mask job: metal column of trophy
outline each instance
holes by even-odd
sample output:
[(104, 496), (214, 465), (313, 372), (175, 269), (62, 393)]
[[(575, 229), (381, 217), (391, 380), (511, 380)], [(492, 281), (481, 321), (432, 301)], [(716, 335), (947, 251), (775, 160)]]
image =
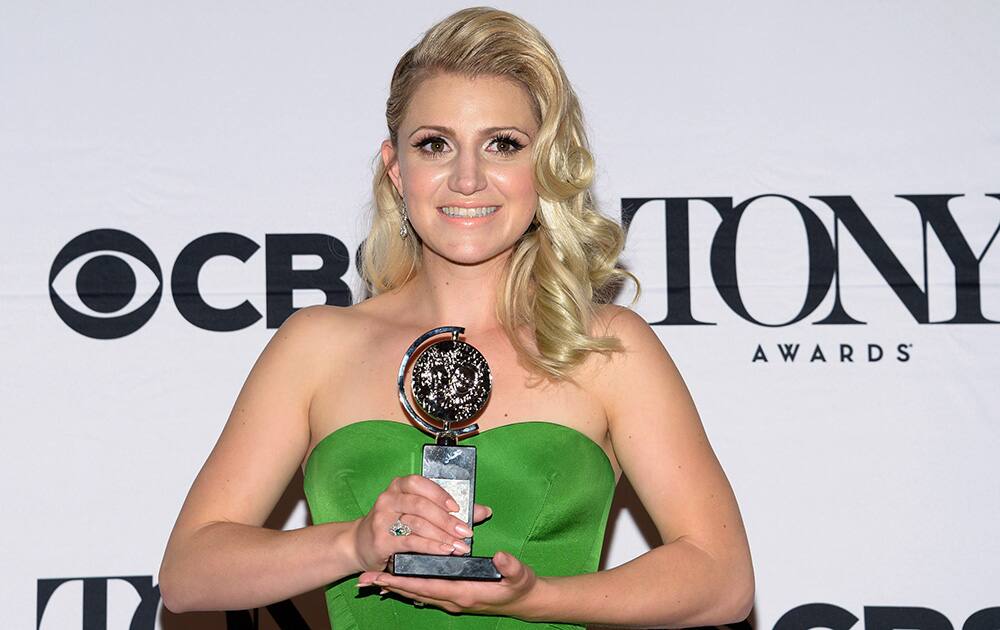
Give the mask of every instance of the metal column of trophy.
[[(472, 446), (457, 446), (458, 439), (478, 430), (477, 423), (465, 426), (486, 404), (492, 390), (492, 377), (486, 360), (475, 347), (458, 339), (465, 329), (461, 327), (447, 326), (428, 331), (415, 340), (405, 353), (399, 369), (397, 381), (400, 402), (409, 416), (417, 425), (436, 438), (435, 443), (423, 445), (422, 475), (434, 481), (448, 492), (460, 507), (454, 514), (472, 527), (475, 490), (476, 448)], [(471, 552), (460, 556), (401, 553), (392, 555), (387, 570), (394, 575), (488, 581), (498, 581), (502, 577), (489, 557), (472, 557)], [(423, 343), (435, 336), (450, 332), (450, 338), (434, 342), (421, 351), (413, 365), (411, 389), (414, 400), (422, 412), (441, 426), (436, 426), (426, 420), (414, 410), (406, 396), (404, 387), (405, 375), (414, 354)], [(472, 539), (468, 538), (464, 541), (471, 547)]]

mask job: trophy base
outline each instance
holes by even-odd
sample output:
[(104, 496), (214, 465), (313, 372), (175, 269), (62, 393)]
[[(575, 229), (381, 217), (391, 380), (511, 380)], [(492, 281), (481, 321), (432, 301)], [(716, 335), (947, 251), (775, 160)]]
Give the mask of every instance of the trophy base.
[(397, 553), (391, 557), (388, 568), (388, 572), (398, 576), (464, 580), (489, 581), (499, 581), (502, 577), (490, 558), (486, 557), (433, 555), (425, 554)]

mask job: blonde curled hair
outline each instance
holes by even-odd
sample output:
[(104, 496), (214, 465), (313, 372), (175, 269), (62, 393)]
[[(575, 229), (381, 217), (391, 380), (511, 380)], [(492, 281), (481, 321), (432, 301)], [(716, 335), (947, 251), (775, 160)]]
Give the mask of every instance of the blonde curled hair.
[[(497, 317), (520, 357), (539, 374), (558, 380), (566, 379), (590, 352), (608, 353), (622, 349), (618, 338), (590, 334), (596, 304), (610, 301), (622, 280), (629, 278), (639, 287), (636, 277), (616, 265), (624, 243), (623, 228), (597, 211), (590, 189), (594, 168), (578, 100), (552, 48), (537, 29), (511, 13), (485, 7), (460, 10), (432, 27), (417, 44), (403, 55), (393, 73), (385, 114), (391, 143), (398, 148), (398, 131), (407, 106), (421, 81), (442, 71), (467, 76), (495, 76), (513, 79), (527, 88), (539, 127), (531, 155), (539, 204), (533, 224), (516, 243), (498, 292)], [(403, 286), (421, 267), (421, 246), (418, 238), (400, 239), (401, 198), (390, 180), (386, 166), (376, 156), (372, 226), (362, 251), (360, 272), (373, 295)], [(533, 332), (533, 345), (520, 334), (526, 330)]]

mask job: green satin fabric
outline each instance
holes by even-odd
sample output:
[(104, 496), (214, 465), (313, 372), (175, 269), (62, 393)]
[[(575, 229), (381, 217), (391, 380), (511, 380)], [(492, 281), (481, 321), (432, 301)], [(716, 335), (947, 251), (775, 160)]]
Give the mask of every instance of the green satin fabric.
[[(498, 427), (462, 440), (461, 444), (477, 446), (477, 477), (476, 502), (493, 508), (493, 517), (475, 527), (473, 554), (490, 557), (498, 550), (509, 552), (533, 568), (539, 576), (565, 576), (597, 571), (616, 478), (605, 452), (584, 434), (565, 426), (546, 422), (522, 422)], [(303, 486), (314, 523), (349, 521), (364, 516), (394, 477), (420, 473), (421, 446), (433, 440), (411, 425), (385, 420), (365, 420), (338, 429), (317, 443), (306, 464)], [(563, 624), (531, 623), (508, 617), (450, 614), (432, 607), (415, 608), (410, 601), (377, 595), (377, 588), (358, 593), (356, 575), (327, 586), (326, 597), (331, 625), (334, 630), (372, 629), (503, 630), (544, 627), (569, 629), (583, 626)]]

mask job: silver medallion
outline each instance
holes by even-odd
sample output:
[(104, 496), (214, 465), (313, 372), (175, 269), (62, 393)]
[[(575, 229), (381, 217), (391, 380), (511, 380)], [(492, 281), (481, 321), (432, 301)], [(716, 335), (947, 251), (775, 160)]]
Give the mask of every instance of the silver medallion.
[(475, 347), (463, 341), (449, 339), (430, 344), (418, 357), (413, 366), (411, 389), (414, 400), (423, 412), (433, 419), (445, 425), (445, 430), (450, 430), (450, 425), (463, 425), (477, 415), (489, 398), (492, 385), (491, 373), (484, 357)]

